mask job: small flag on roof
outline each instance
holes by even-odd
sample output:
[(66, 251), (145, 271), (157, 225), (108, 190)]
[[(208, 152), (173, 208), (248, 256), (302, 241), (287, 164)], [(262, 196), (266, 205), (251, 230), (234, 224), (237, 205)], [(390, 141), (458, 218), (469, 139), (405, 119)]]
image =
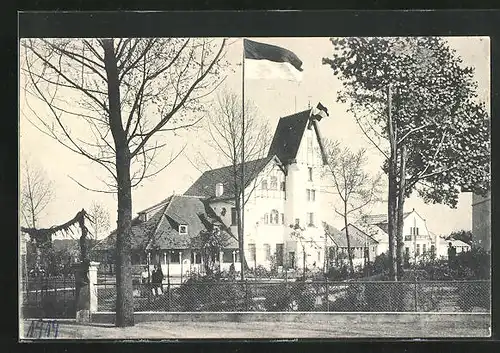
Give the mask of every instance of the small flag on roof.
[(329, 116), (328, 111), (328, 109), (319, 102), (317, 106), (311, 109), (311, 114), (312, 118), (313, 116), (319, 121), (323, 118)]
[(289, 50), (278, 46), (252, 41), (253, 40), (244, 39), (245, 72), (245, 76), (252, 79), (280, 78), (295, 81), (301, 81), (302, 77), (302, 61), (298, 58), (296, 54)]

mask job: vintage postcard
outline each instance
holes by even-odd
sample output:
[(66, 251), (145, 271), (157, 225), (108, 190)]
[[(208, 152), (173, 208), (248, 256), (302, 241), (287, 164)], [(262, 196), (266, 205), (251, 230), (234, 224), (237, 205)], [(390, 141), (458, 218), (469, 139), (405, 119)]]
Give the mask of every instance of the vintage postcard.
[(393, 337), (398, 338), (491, 337), (490, 84), (490, 37), (419, 37), (33, 38), (20, 38), (20, 143), (19, 280), (20, 340), (51, 339), (325, 338)]

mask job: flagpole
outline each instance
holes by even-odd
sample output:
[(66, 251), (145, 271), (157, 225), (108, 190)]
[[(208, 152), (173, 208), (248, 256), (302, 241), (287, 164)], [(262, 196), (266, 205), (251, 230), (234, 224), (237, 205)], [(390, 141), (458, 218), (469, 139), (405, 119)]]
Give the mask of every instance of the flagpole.
[(244, 39), (243, 39), (242, 62), (242, 133), (241, 172), (241, 229), (240, 240), (241, 244), (240, 255), (240, 264), (241, 280), (244, 280), (244, 250), (243, 252), (244, 244), (244, 217), (245, 209), (244, 190), (245, 186), (244, 179), (245, 144), (245, 80), (245, 52)]

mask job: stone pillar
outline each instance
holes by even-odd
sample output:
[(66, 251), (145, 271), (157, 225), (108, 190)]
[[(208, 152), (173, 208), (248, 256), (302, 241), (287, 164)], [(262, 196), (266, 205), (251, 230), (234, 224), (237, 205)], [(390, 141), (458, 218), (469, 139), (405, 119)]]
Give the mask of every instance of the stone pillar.
[(90, 305), (90, 312), (92, 313), (97, 312), (98, 307), (97, 305), (98, 303), (97, 298), (97, 277), (98, 267), (100, 263), (98, 262), (90, 262), (89, 271), (89, 277)]
[(76, 321), (79, 323), (89, 323), (91, 320), (91, 313), (97, 311), (97, 290), (96, 286), (97, 280), (97, 270), (99, 263), (97, 262), (91, 262), (86, 264), (82, 263), (78, 263), (73, 266), (75, 277), (75, 287)]

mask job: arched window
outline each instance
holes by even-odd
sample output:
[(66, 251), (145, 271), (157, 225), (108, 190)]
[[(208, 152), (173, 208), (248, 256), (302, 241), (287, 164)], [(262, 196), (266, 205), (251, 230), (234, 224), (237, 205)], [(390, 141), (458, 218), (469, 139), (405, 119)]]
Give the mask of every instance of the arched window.
[(279, 222), (279, 212), (276, 210), (272, 210), (271, 213), (271, 218), (270, 223), (273, 224), (278, 224)]

